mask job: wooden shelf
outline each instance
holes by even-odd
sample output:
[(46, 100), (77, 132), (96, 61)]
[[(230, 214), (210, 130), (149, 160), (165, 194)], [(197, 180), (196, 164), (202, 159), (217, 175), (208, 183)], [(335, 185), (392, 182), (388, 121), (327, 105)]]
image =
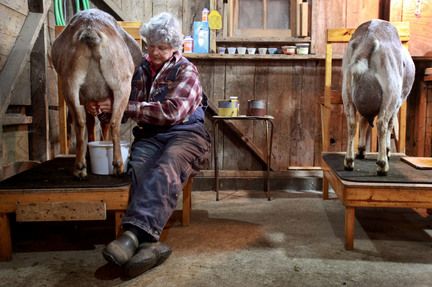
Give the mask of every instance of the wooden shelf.
[(284, 60), (323, 60), (325, 56), (321, 55), (312, 55), (314, 54), (306, 55), (295, 55), (275, 54), (271, 54), (261, 55), (257, 54), (253, 55), (246, 54), (242, 55), (238, 54), (205, 54), (191, 53), (187, 53), (183, 55), (188, 59), (192, 59), (204, 60), (208, 59), (221, 60), (279, 60), (277, 61)]
[(216, 39), (216, 43), (246, 43), (250, 44), (255, 43), (307, 43), (311, 42), (311, 38), (309, 37), (297, 37), (275, 38), (251, 38), (235, 37), (231, 37), (229, 38), (218, 38)]

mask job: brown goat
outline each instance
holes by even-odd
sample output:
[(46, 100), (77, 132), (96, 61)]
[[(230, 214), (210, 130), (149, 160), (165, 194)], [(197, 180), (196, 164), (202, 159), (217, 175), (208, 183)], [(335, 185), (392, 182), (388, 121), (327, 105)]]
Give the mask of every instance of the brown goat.
[(99, 101), (110, 97), (113, 101), (113, 109), (110, 121), (110, 127), (113, 144), (113, 161), (114, 173), (118, 175), (124, 173), (124, 168), (120, 150), (120, 129), (121, 119), (128, 102), (131, 88), (131, 81), (135, 67), (142, 61), (142, 54), (139, 45), (127, 32), (122, 29), (111, 15), (97, 9), (92, 9), (79, 12), (73, 17), (60, 35), (55, 40), (52, 47), (52, 56), (53, 64), (61, 80), (64, 97), (73, 119), (76, 136), (76, 156), (74, 170), (74, 175), (79, 178), (85, 178), (87, 174), (85, 157), (87, 146), (85, 139), (85, 128), (86, 116), (84, 105), (90, 101)]
[(356, 129), (357, 111), (360, 116), (360, 137), (357, 158), (364, 158), (366, 139), (368, 125), (373, 125), (374, 119), (377, 115), (378, 150), (377, 169), (377, 175), (386, 175), (389, 169), (388, 158), (390, 147), (390, 137), (396, 121), (399, 109), (408, 96), (414, 81), (415, 67), (412, 59), (408, 51), (402, 45), (396, 28), (389, 22), (381, 20), (372, 20), (360, 25), (353, 34), (343, 59), (343, 74), (342, 95), (345, 113), (347, 117), (348, 135), (347, 151), (344, 164), (346, 170), (354, 170), (354, 137)]

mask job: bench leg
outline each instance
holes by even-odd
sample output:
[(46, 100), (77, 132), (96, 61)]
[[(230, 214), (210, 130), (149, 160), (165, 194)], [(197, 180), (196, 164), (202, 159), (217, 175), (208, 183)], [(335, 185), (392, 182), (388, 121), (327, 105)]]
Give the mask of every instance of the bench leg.
[(10, 227), (9, 220), (7, 214), (8, 213), (0, 213), (0, 261), (8, 261), (12, 259), (12, 247), (11, 240)]
[(122, 232), (122, 227), (121, 223), (123, 215), (124, 215), (124, 211), (115, 211), (115, 237), (118, 238)]
[(355, 214), (355, 208), (353, 207), (345, 207), (345, 249), (348, 250), (353, 250), (354, 246), (354, 234)]
[(329, 182), (326, 177), (325, 173), (323, 174), (322, 185), (322, 196), (323, 200), (328, 200), (329, 198)]
[(183, 197), (182, 216), (182, 226), (188, 226), (190, 223), (191, 203), (191, 197), (193, 178), (191, 177), (190, 176), (187, 182), (183, 188)]

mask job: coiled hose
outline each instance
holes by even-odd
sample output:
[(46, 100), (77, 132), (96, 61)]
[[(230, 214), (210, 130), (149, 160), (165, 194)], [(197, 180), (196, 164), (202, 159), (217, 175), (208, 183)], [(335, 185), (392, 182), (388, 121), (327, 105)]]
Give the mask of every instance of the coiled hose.
[[(56, 25), (60, 26), (64, 26), (66, 25), (65, 16), (63, 9), (63, 2), (68, 0), (54, 0), (54, 9), (55, 21)], [(90, 9), (90, 5), (89, 0), (81, 0), (82, 4), (82, 10)], [(80, 0), (75, 0), (75, 13), (81, 11), (81, 7)]]

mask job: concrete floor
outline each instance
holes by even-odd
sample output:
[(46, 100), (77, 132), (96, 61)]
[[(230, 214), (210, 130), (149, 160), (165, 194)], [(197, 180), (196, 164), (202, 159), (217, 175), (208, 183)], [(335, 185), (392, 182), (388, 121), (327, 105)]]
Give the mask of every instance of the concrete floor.
[[(79, 226), (71, 227), (64, 223), (50, 227), (39, 224), (23, 226), (34, 239), (21, 235), (23, 227), (18, 225), (16, 233), (15, 251), (12, 261), (0, 263), (0, 286), (177, 286), (273, 286), (432, 286), (432, 218), (423, 218), (413, 211), (404, 209), (359, 209), (356, 218), (355, 251), (344, 251), (344, 209), (338, 200), (321, 201), (320, 193), (312, 191), (297, 192), (293, 191), (273, 192), (273, 201), (267, 201), (261, 192), (221, 191), (221, 201), (215, 202), (214, 192), (193, 192), (193, 204), (192, 223), (189, 227), (182, 227), (176, 222), (167, 231), (165, 241), (174, 249), (171, 257), (162, 265), (136, 278), (129, 280), (122, 278), (118, 269), (105, 263), (101, 255), (103, 244), (111, 240), (112, 228), (102, 224), (100, 230)], [(65, 226), (74, 231), (69, 234), (56, 234)], [(44, 239), (42, 233), (55, 235)]]

